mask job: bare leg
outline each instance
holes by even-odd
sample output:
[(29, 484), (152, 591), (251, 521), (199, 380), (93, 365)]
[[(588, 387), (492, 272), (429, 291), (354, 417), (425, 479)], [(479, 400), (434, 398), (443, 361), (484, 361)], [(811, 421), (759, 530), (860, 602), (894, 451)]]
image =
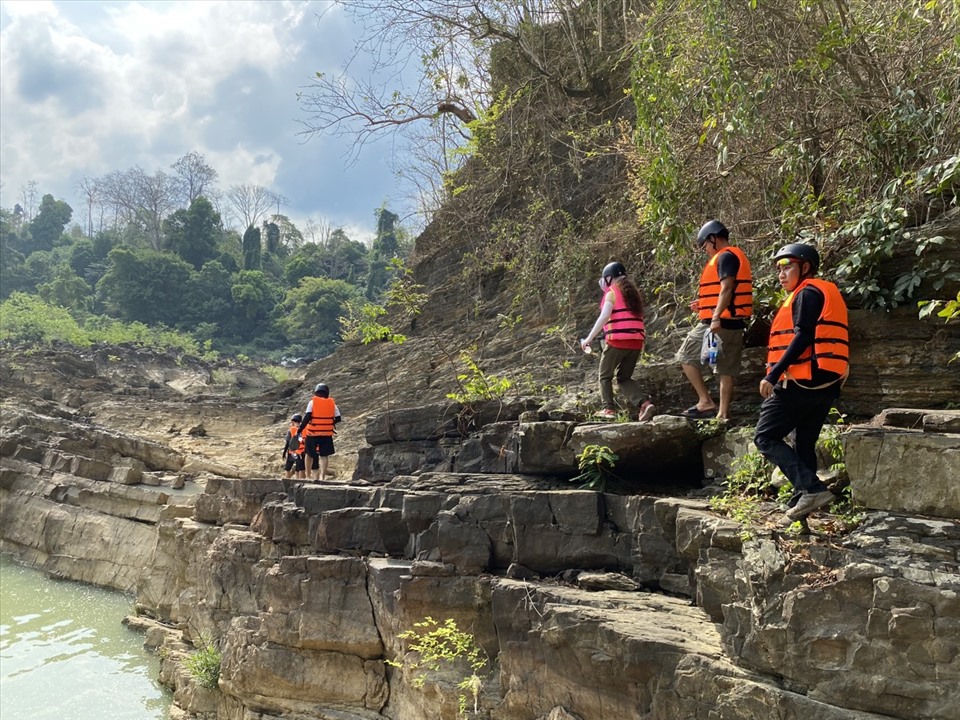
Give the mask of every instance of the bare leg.
[(698, 410), (707, 410), (712, 409), (716, 406), (708, 390), (698, 367), (684, 363), (681, 365), (685, 375), (698, 395), (698, 399), (697, 406)]
[(729, 418), (729, 410), (733, 395), (734, 381), (734, 377), (730, 375), (719, 375), (719, 409), (717, 417), (727, 419)]
[(324, 481), (327, 473), (329, 460), (328, 456), (321, 456), (319, 459), (320, 463), (319, 480)]
[(308, 453), (305, 459), (305, 479), (309, 479), (311, 475), (313, 470), (314, 459), (313, 456)]

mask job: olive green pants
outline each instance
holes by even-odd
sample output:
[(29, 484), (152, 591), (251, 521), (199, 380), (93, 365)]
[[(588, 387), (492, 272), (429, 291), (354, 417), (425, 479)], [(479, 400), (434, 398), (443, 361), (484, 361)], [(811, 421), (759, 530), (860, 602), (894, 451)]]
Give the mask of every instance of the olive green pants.
[(601, 400), (604, 409), (616, 410), (612, 380), (616, 376), (618, 387), (628, 404), (627, 410), (635, 411), (643, 399), (639, 385), (631, 378), (641, 353), (640, 349), (626, 349), (618, 348), (607, 345), (603, 351), (600, 361), (598, 377)]

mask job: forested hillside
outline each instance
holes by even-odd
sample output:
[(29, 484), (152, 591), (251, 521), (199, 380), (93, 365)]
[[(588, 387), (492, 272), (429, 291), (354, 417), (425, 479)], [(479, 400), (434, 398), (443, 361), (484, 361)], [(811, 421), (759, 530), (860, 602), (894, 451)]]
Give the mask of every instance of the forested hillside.
[[(373, 70), (420, 65), (418, 81), (393, 88), (389, 82), (321, 76), (302, 100), (312, 133), (353, 135), (357, 153), (371, 135), (390, 131), (405, 137), (404, 173), (414, 181), (427, 223), (412, 252), (413, 277), (430, 295), (426, 305), (393, 309), (423, 313), (422, 327), (461, 334), (453, 348), (471, 348), (479, 335), (524, 327), (570, 333), (593, 312), (596, 271), (612, 258), (625, 262), (642, 286), (658, 336), (684, 321), (691, 283), (700, 271), (691, 236), (707, 218), (720, 217), (757, 266), (759, 316), (776, 304), (778, 287), (762, 261), (775, 247), (798, 238), (819, 246), (825, 275), (839, 283), (852, 308), (916, 307), (918, 313), (955, 309), (960, 277), (954, 222), (960, 178), (960, 8), (944, 0), (804, 0), (786, 3), (722, 0), (617, 0), (469, 4), (440, 0), (347, 0), (339, 5), (365, 21), (368, 33), (357, 52), (378, 59)], [(44, 195), (37, 208), (4, 209), (2, 221), (4, 336), (20, 340), (44, 332), (11, 326), (12, 308), (63, 308), (88, 332), (117, 320), (189, 333), (203, 348), (260, 355), (322, 354), (339, 342), (339, 315), (365, 297), (371, 317), (389, 279), (388, 260), (404, 256), (408, 241), (390, 210), (378, 210), (377, 239), (370, 250), (335, 230), (318, 237), (293, 226), (270, 201), (236, 187), (209, 203), (203, 183), (203, 158), (191, 155), (152, 177), (137, 169), (109, 175), (90, 183), (86, 226), (71, 225), (72, 210), (61, 200)], [(164, 205), (152, 201), (149, 190), (164, 178), (179, 190)], [(231, 204), (244, 234), (222, 230), (221, 212)], [(654, 352), (672, 353), (670, 342), (650, 343)]]
[(67, 203), (28, 183), (14, 208), (0, 210), (0, 276), (3, 338), (14, 341), (135, 342), (208, 355), (249, 356), (277, 361), (284, 357), (320, 357), (330, 352), (340, 341), (339, 318), (349, 304), (378, 298), (390, 280), (390, 260), (407, 255), (410, 242), (396, 214), (382, 207), (371, 214), (375, 236), (371, 247), (348, 236), (344, 229), (311, 223), (302, 230), (280, 211), (284, 200), (260, 185), (236, 185), (221, 191), (216, 184), (217, 172), (195, 151), (175, 162), (169, 174), (161, 169), (150, 175), (137, 168), (83, 181), (80, 188), (86, 203), (79, 214)]

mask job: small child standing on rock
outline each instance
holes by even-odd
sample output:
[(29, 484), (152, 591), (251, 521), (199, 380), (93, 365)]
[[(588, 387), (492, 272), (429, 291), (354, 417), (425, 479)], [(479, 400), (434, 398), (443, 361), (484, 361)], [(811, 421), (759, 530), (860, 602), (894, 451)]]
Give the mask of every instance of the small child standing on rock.
[(305, 444), (299, 433), (299, 426), (302, 421), (302, 415), (294, 414), (291, 418), (291, 423), (285, 438), (285, 443), (282, 455), (284, 462), (284, 478), (289, 479), (295, 476), (298, 479), (305, 479)]

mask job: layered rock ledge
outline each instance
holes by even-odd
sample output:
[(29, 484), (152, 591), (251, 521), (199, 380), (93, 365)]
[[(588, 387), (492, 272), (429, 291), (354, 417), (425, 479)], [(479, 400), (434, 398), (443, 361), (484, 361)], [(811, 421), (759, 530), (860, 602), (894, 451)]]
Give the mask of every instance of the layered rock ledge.
[[(61, 575), (137, 592), (138, 624), (163, 657), (162, 679), (175, 688), (176, 715), (229, 720), (455, 718), (457, 671), (430, 673), (420, 688), (409, 665), (401, 634), (426, 617), (452, 620), (474, 636), (488, 657), (476, 715), (494, 720), (646, 718), (721, 720), (897, 718), (951, 720), (960, 704), (960, 526), (947, 501), (938, 514), (900, 505), (909, 477), (930, 496), (947, 493), (960, 441), (953, 418), (917, 411), (935, 450), (916, 450), (917, 436), (879, 421), (851, 433), (851, 483), (870, 509), (864, 522), (847, 536), (792, 537), (760, 525), (746, 538), (740, 525), (712, 514), (700, 490), (706, 466), (721, 474), (725, 449), (743, 443), (736, 433), (705, 437), (685, 422), (666, 417), (651, 425), (598, 426), (528, 415), (524, 408), (510, 421), (498, 416), (473, 427), (465, 440), (438, 430), (424, 439), (393, 428), (378, 457), (390, 458), (390, 444), (435, 443), (437, 458), (381, 483), (358, 477), (351, 484), (316, 484), (185, 471), (190, 460), (144, 441), (85, 426), (85, 432), (26, 413), (5, 419), (0, 488), (3, 549)], [(626, 456), (638, 448), (636, 465), (610, 493), (575, 489), (568, 481), (578, 441), (617, 442)], [(200, 689), (179, 662), (201, 636), (215, 640), (223, 655), (219, 690)], [(880, 458), (933, 456), (924, 473)]]

